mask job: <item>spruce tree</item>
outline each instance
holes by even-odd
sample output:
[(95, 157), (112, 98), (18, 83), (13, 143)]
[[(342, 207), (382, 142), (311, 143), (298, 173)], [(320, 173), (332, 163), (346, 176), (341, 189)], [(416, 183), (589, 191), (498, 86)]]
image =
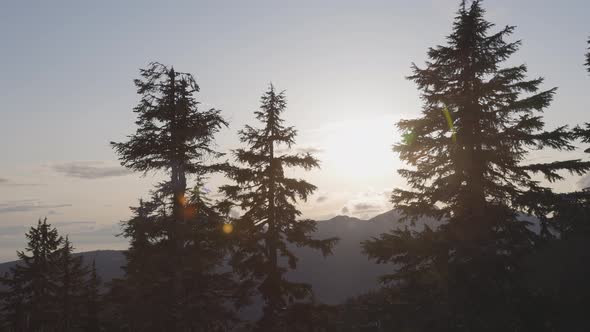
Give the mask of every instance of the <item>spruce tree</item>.
[[(218, 276), (214, 267), (219, 266), (224, 248), (220, 246), (205, 249), (201, 246), (207, 246), (211, 244), (205, 233), (212, 231), (220, 232), (220, 217), (204, 214), (207, 209), (202, 202), (194, 204), (187, 193), (188, 183), (191, 176), (196, 180), (206, 179), (208, 174), (223, 169), (223, 165), (209, 162), (223, 154), (214, 150), (214, 135), (227, 124), (217, 109), (201, 110), (194, 96), (200, 90), (192, 75), (178, 72), (159, 63), (152, 63), (148, 68), (140, 70), (142, 78), (134, 80), (142, 99), (134, 110), (137, 114), (137, 132), (126, 142), (112, 144), (123, 166), (142, 172), (162, 171), (171, 178), (159, 184), (154, 192), (152, 201), (144, 203), (134, 210), (136, 216), (124, 224), (124, 235), (131, 239), (131, 246), (127, 254), (126, 280), (114, 283), (114, 289), (126, 288), (131, 302), (123, 304), (129, 311), (124, 317), (132, 330), (155, 331), (165, 330), (172, 331), (195, 330), (213, 324), (218, 317), (195, 315), (194, 311), (189, 312), (185, 309), (194, 304), (193, 300), (212, 299), (204, 294), (215, 291), (211, 285), (203, 283), (195, 286), (196, 278), (214, 279)], [(193, 253), (200, 250), (208, 256), (193, 260)], [(204, 309), (214, 303), (201, 304)], [(198, 316), (201, 321), (195, 323), (194, 318)], [(225, 316), (224, 320), (232, 320)]]
[(23, 281), (13, 278), (10, 273), (7, 272), (0, 280), (1, 284), (9, 290), (0, 290), (0, 331), (6, 331), (23, 332), (27, 331), (28, 321), (27, 322), (28, 313), (25, 296), (23, 289)]
[(73, 256), (73, 247), (67, 236), (62, 246), (57, 253), (57, 258), (54, 266), (56, 271), (55, 275), (56, 291), (56, 301), (58, 309), (57, 315), (58, 319), (58, 330), (63, 332), (74, 331), (78, 331), (84, 327), (84, 323), (83, 319), (84, 315), (85, 295), (89, 271), (83, 262), (83, 256)]
[(90, 270), (90, 274), (86, 284), (85, 293), (85, 308), (86, 310), (84, 318), (84, 331), (89, 332), (97, 332), (101, 331), (100, 313), (101, 303), (100, 291), (101, 279), (98, 275), (95, 261), (93, 260)]
[[(392, 231), (364, 243), (364, 250), (370, 258), (382, 263), (394, 263), (397, 267), (393, 273), (382, 278), (407, 314), (406, 328), (418, 331), (515, 331), (541, 328), (543, 317), (531, 304), (533, 297), (520, 280), (523, 274), (522, 261), (542, 238), (551, 236), (548, 215), (562, 199), (532, 175), (541, 174), (549, 181), (561, 181), (563, 170), (578, 174), (588, 171), (589, 165), (578, 160), (571, 160), (542, 164), (526, 164), (528, 151), (549, 148), (561, 150), (574, 150), (571, 141), (573, 134), (564, 127), (545, 132), (541, 113), (551, 102), (556, 89), (539, 91), (543, 78), (526, 79), (526, 66), (502, 67), (504, 63), (519, 47), (521, 42), (506, 42), (507, 37), (515, 30), (511, 25), (492, 33), (493, 24), (485, 20), (480, 1), (475, 0), (469, 6), (462, 2), (446, 45), (429, 49), (425, 68), (413, 67), (413, 74), (408, 78), (418, 84), (424, 103), (422, 115), (416, 119), (399, 121), (398, 126), (407, 138), (393, 148), (412, 168), (398, 170), (399, 174), (407, 180), (409, 189), (395, 189), (391, 200), (407, 221), (427, 217), (434, 219), (422, 229), (415, 227)], [(542, 230), (537, 234), (521, 216), (525, 213), (538, 217)]]
[(239, 132), (241, 142), (246, 143), (248, 148), (235, 150), (235, 156), (238, 163), (228, 174), (236, 183), (220, 187), (228, 199), (243, 210), (243, 215), (234, 222), (234, 230), (237, 248), (232, 257), (232, 266), (244, 279), (254, 283), (265, 304), (263, 317), (258, 323), (258, 329), (262, 331), (280, 331), (285, 328), (283, 314), (288, 305), (296, 300), (303, 300), (311, 294), (311, 285), (286, 280), (285, 273), (290, 269), (296, 269), (297, 258), (287, 245), (306, 246), (321, 250), (324, 255), (328, 255), (336, 239), (315, 240), (311, 236), (316, 227), (315, 221), (308, 219), (297, 220), (301, 213), (295, 205), (298, 200), (306, 200), (317, 187), (301, 179), (290, 178), (285, 175), (285, 169), (289, 167), (300, 167), (307, 170), (320, 166), (318, 160), (310, 154), (291, 154), (278, 150), (282, 147), (290, 148), (295, 144), (296, 130), (292, 127), (285, 127), (281, 117), (286, 108), (286, 101), (284, 92), (277, 93), (271, 84), (269, 90), (262, 96), (260, 110), (254, 113), (262, 125), (259, 129), (249, 126)]
[[(539, 294), (550, 300), (547, 306), (550, 314), (548, 319), (555, 330), (564, 331), (587, 331), (590, 327), (585, 309), (590, 303), (590, 286), (585, 278), (590, 272), (590, 244), (590, 188), (586, 185), (579, 190), (560, 194), (561, 201), (556, 204), (555, 210), (550, 219), (556, 225), (555, 230), (556, 238), (550, 241), (529, 259), (531, 268), (531, 286)], [(590, 153), (586, 143), (590, 143), (590, 123), (574, 127), (573, 133), (586, 147), (585, 153)], [(590, 53), (586, 53), (586, 68), (590, 71)]]
[(110, 313), (109, 320), (122, 330), (137, 331), (155, 331), (165, 328), (166, 323), (164, 320), (169, 313), (162, 315), (162, 308), (169, 309), (172, 304), (169, 297), (170, 285), (163, 283), (169, 279), (163, 276), (164, 272), (162, 268), (166, 262), (166, 258), (169, 252), (157, 244), (162, 241), (163, 228), (158, 215), (154, 213), (158, 205), (164, 203), (155, 200), (147, 202), (140, 201), (139, 207), (133, 208), (134, 217), (124, 222), (122, 235), (130, 239), (130, 248), (124, 252), (126, 259), (126, 265), (122, 267), (125, 273), (124, 279), (114, 279), (111, 283), (108, 298)]
[(16, 331), (47, 331), (56, 328), (56, 316), (57, 308), (55, 298), (55, 293), (58, 286), (55, 280), (56, 273), (54, 268), (59, 248), (63, 241), (57, 230), (49, 225), (46, 218), (38, 221), (37, 227), (32, 227), (25, 235), (28, 241), (26, 250), (16, 252), (20, 262), (12, 268), (6, 277), (1, 280), (8, 290), (3, 294), (4, 302), (3, 310), (7, 316), (8, 324)]

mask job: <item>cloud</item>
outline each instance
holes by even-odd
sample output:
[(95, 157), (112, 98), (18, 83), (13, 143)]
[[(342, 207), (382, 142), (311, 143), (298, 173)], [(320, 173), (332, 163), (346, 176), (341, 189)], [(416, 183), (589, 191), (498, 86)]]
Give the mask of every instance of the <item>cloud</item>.
[(14, 182), (6, 178), (0, 178), (0, 187), (22, 187), (35, 186), (39, 186), (42, 184), (34, 183), (20, 183)]
[(65, 176), (84, 179), (97, 179), (111, 177), (125, 176), (131, 173), (129, 170), (118, 165), (110, 165), (109, 163), (102, 161), (74, 161), (65, 163), (49, 165), (53, 170)]
[(355, 214), (373, 212), (378, 212), (382, 210), (383, 208), (381, 204), (377, 204), (361, 202), (362, 203), (357, 203), (353, 205), (353, 211)]
[(63, 221), (53, 222), (49, 221), (51, 225), (57, 228), (60, 234), (65, 235), (77, 235), (91, 233), (95, 233), (99, 227), (97, 226), (96, 222), (92, 221)]
[(328, 197), (325, 195), (321, 195), (323, 196), (319, 196), (316, 200), (317, 203), (322, 203), (328, 200)]
[(577, 182), (579, 189), (584, 189), (590, 187), (590, 174), (588, 174), (584, 176)]
[(296, 147), (279, 149), (279, 150), (275, 151), (280, 154), (289, 153), (308, 154), (306, 153), (313, 154), (323, 153), (324, 149), (320, 147), (314, 146), (298, 146)]
[(390, 190), (385, 190), (377, 191), (369, 188), (367, 191), (357, 193), (349, 199), (341, 210), (341, 213), (351, 215), (361, 219), (369, 219), (381, 213), (384, 213), (392, 208), (389, 202)]
[(70, 204), (57, 204), (51, 205), (47, 204), (43, 204), (38, 200), (23, 200), (19, 201), (12, 201), (0, 203), (0, 214), (7, 213), (11, 213), (28, 212), (47, 209), (54, 209), (73, 206)]
[(20, 235), (24, 234), (27, 230), (26, 226), (20, 225), (1, 225), (0, 228), (0, 236), (2, 237), (6, 237), (14, 235)]
[(296, 148), (296, 151), (299, 153), (305, 153), (316, 154), (324, 152), (324, 149), (319, 147), (312, 146), (308, 146), (306, 147), (300, 147)]
[(79, 225), (92, 225), (97, 224), (93, 221), (67, 221), (65, 222), (59, 222), (51, 223), (55, 226), (62, 226)]

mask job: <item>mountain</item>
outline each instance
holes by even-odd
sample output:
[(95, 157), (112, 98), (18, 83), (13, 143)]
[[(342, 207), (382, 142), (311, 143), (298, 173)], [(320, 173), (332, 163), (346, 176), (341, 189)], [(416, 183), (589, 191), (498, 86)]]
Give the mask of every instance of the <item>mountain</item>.
[[(125, 263), (125, 258), (122, 251), (114, 250), (99, 250), (95, 251), (92, 251), (74, 254), (77, 256), (82, 255), (85, 264), (90, 265), (95, 261), (98, 274), (99, 274), (103, 281), (109, 281), (115, 278), (121, 277), (124, 274), (121, 268)], [(12, 262), (0, 263), (0, 275), (3, 275), (10, 270), (11, 267), (15, 265), (18, 261), (10, 261)]]
[[(295, 280), (302, 281), (312, 284), (316, 298), (320, 302), (331, 304), (341, 303), (348, 298), (366, 292), (379, 286), (378, 281), (379, 276), (392, 271), (393, 265), (380, 265), (370, 261), (362, 253), (360, 243), (396, 227), (406, 227), (409, 223), (396, 223), (400, 216), (397, 212), (392, 210), (368, 220), (362, 220), (347, 216), (338, 216), (328, 220), (317, 222), (316, 238), (337, 237), (341, 239), (333, 249), (333, 255), (324, 258), (319, 252), (308, 248), (292, 248), (299, 258), (297, 270), (290, 272), (290, 277)], [(121, 251), (111, 250), (100, 250), (80, 253), (88, 264), (95, 260), (98, 273), (105, 283), (115, 278), (123, 275), (121, 268), (125, 263), (125, 257)], [(4, 274), (16, 261), (0, 264), (0, 275)], [(420, 220), (413, 227), (419, 228), (432, 221)]]

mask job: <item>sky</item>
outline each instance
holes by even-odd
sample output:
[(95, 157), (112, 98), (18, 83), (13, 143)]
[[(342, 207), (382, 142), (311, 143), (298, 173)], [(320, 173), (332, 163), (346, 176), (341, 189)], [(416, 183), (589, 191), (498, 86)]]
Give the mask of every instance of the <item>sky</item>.
[[(241, 146), (236, 132), (247, 124), (256, 125), (253, 114), (270, 82), (285, 92), (289, 103), (284, 119), (298, 129), (297, 151), (314, 151), (321, 162), (321, 170), (291, 173), (316, 185), (319, 190), (300, 207), (306, 217), (324, 220), (341, 213), (365, 219), (393, 208), (388, 200), (391, 189), (405, 185), (395, 171), (404, 165), (390, 149), (401, 138), (395, 127), (397, 120), (419, 116), (421, 106), (420, 95), (414, 83), (406, 79), (412, 62), (423, 65), (428, 48), (444, 42), (458, 7), (458, 0), (318, 1), (57, 1), (0, 1), (0, 261), (11, 260), (25, 244), (24, 231), (43, 216), (71, 239), (78, 251), (126, 248), (126, 241), (113, 235), (120, 232), (119, 222), (130, 216), (129, 208), (137, 203), (163, 175), (131, 173), (120, 167), (109, 141), (122, 141), (135, 130), (133, 108), (139, 99), (132, 81), (150, 61), (158, 61), (194, 75), (202, 90), (197, 97), (204, 107), (221, 109), (230, 126), (217, 135), (218, 151), (228, 152)], [(509, 64), (527, 64), (530, 77), (545, 76), (544, 88), (559, 87), (556, 98), (544, 114), (548, 128), (588, 121), (590, 78), (583, 67), (586, 42), (590, 32), (585, 15), (590, 11), (588, 0), (553, 1), (539, 0), (486, 0), (487, 18), (499, 27), (517, 25), (512, 40), (523, 40), (522, 49), (509, 60)], [(564, 154), (545, 152), (531, 154), (531, 160), (539, 161), (582, 156), (580, 151)], [(557, 190), (576, 190), (590, 179), (571, 177), (555, 186)], [(213, 192), (224, 180), (214, 176), (207, 186)]]

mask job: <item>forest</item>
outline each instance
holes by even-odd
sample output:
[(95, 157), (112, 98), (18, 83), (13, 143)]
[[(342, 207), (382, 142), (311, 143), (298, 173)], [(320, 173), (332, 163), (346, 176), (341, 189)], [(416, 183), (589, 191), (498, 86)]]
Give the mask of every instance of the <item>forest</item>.
[[(122, 277), (103, 282), (94, 264), (74, 253), (75, 244), (45, 217), (28, 230), (16, 265), (0, 278), (0, 332), (165, 331), (177, 332), (234, 331), (589, 331), (590, 277), (590, 188), (569, 192), (557, 191), (551, 186), (564, 180), (566, 174), (583, 175), (590, 173), (590, 160), (557, 158), (537, 164), (529, 159), (534, 151), (590, 151), (590, 123), (566, 123), (548, 130), (543, 117), (558, 92), (556, 87), (547, 87), (542, 77), (528, 77), (526, 64), (509, 65), (511, 57), (518, 51), (522, 41), (513, 39), (514, 26), (499, 27), (488, 21), (482, 1), (461, 2), (444, 45), (429, 47), (425, 64), (414, 64), (407, 79), (415, 83), (422, 100), (420, 117), (400, 120), (396, 125), (403, 139), (393, 143), (393, 152), (406, 166), (396, 170), (407, 186), (393, 189), (389, 202), (400, 218), (390, 221), (392, 230), (361, 242), (364, 259), (388, 266), (389, 272), (379, 277), (379, 288), (334, 305), (317, 301), (311, 284), (288, 277), (300, 262), (295, 248), (307, 248), (324, 257), (329, 257), (340, 238), (314, 236), (319, 222), (305, 217), (298, 206), (320, 188), (302, 178), (290, 177), (289, 169), (312, 170), (320, 168), (322, 162), (311, 152), (296, 151), (298, 131), (284, 120), (288, 111), (286, 90), (271, 84), (260, 94), (259, 109), (252, 113), (250, 123), (237, 132), (242, 147), (231, 151), (219, 151), (215, 138), (229, 123), (222, 110), (205, 107), (197, 97), (201, 88), (192, 74), (155, 61), (140, 70), (134, 82), (139, 101), (133, 111), (136, 129), (123, 141), (109, 143), (122, 166), (139, 174), (164, 174), (167, 180), (153, 184), (149, 198), (140, 198), (121, 225), (121, 236), (128, 240)], [(229, 183), (214, 189), (222, 195), (213, 196), (207, 181), (214, 175), (222, 175)], [(590, 49), (579, 57), (590, 76)], [(254, 313), (243, 314), (246, 307), (255, 307)], [(393, 227), (401, 221), (407, 226)]]

